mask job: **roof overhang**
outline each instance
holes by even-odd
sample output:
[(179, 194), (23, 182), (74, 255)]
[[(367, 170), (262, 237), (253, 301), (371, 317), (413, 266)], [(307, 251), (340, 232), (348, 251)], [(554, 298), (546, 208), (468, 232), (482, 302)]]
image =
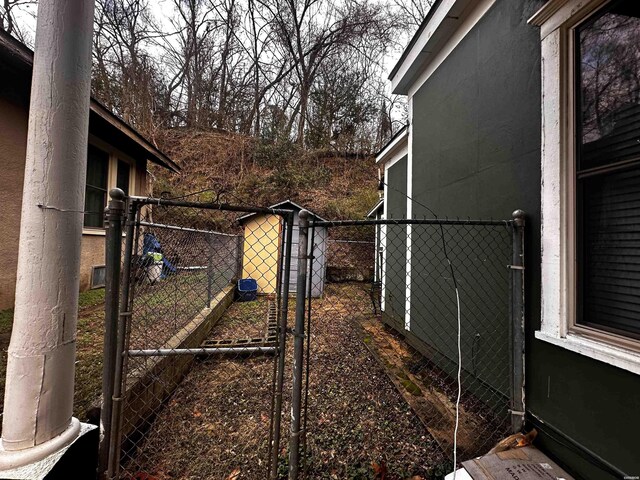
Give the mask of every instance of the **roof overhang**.
[(408, 127), (405, 127), (397, 133), (390, 141), (376, 156), (376, 164), (383, 165), (392, 160), (400, 153), (408, 147), (408, 141), (409, 131)]
[(375, 218), (377, 212), (383, 208), (384, 203), (384, 199), (380, 199), (376, 205), (367, 213), (367, 218)]
[[(126, 153), (135, 153), (131, 156), (144, 156), (148, 160), (175, 172), (180, 172), (180, 167), (130, 125), (113, 113), (92, 97), (90, 103), (90, 114), (89, 125), (90, 133), (95, 134), (102, 139), (117, 146)], [(19, 86), (21, 91), (26, 92), (20, 95), (27, 98), (30, 87), (30, 82), (33, 66), (33, 51), (25, 45), (0, 29), (0, 61), (10, 67), (12, 72), (18, 73), (20, 78), (16, 75), (15, 82), (22, 82)], [(11, 82), (12, 80), (5, 78), (4, 82)]]
[(412, 86), (429, 64), (442, 60), (442, 52), (463, 25), (468, 24), (470, 19), (477, 19), (479, 12), (483, 14), (496, 0), (436, 0), (423, 22), (405, 50), (389, 76), (394, 94), (409, 95)]
[[(181, 168), (165, 154), (151, 143), (130, 125), (115, 115), (103, 105), (92, 97), (90, 105), (91, 115), (96, 116), (115, 130), (134, 142), (136, 146), (142, 149), (147, 159), (172, 171), (178, 173)], [(93, 121), (90, 124), (90, 126), (97, 122)]]

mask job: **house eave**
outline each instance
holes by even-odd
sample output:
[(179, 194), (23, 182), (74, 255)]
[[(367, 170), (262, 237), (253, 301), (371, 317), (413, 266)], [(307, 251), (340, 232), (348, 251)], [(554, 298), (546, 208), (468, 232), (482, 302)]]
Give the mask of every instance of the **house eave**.
[(114, 114), (98, 101), (92, 97), (90, 106), (91, 112), (95, 114), (112, 126), (133, 140), (145, 150), (148, 156), (148, 160), (166, 168), (176, 173), (180, 173), (180, 167), (131, 126)]
[(389, 76), (393, 93), (401, 95), (409, 95), (412, 87), (431, 62), (436, 61), (439, 55), (459, 28), (467, 22), (469, 18), (473, 18), (477, 11), (482, 12), (486, 10), (481, 4), (492, 4), (495, 0), (438, 0), (432, 7), (420, 28), (403, 53), (400, 59)]
[(386, 145), (376, 156), (376, 164), (383, 165), (393, 158), (400, 151), (408, 145), (409, 128), (405, 127), (401, 132)]
[[(141, 149), (148, 160), (177, 173), (180, 171), (180, 167), (156, 147), (134, 128), (116, 115), (92, 97), (90, 104), (90, 116), (97, 117), (111, 128), (123, 135), (132, 142), (136, 149)], [(9, 63), (18, 71), (30, 79), (33, 66), (33, 51), (28, 47), (7, 33), (0, 30), (0, 57), (1, 61)], [(28, 92), (28, 84), (23, 89)]]
[(384, 199), (380, 199), (376, 204), (367, 214), (367, 218), (374, 218), (376, 213), (380, 210), (381, 210), (384, 205)]

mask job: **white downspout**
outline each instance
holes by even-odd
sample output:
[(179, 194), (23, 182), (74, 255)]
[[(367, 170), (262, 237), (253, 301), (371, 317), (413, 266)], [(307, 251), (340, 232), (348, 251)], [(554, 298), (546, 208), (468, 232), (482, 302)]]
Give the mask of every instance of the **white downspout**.
[(38, 9), (21, 219), (14, 320), (8, 355), (0, 461), (0, 471), (41, 460), (73, 441), (79, 433), (79, 422), (72, 418), (77, 311), (78, 305), (80, 253), (83, 219), (90, 96), (93, 0), (40, 0)]

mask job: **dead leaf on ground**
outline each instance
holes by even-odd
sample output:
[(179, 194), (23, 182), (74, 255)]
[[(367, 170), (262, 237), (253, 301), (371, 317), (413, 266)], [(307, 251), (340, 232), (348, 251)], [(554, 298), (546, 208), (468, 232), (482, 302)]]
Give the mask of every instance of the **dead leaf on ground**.
[(237, 480), (239, 477), (241, 472), (240, 468), (236, 468), (227, 476), (225, 480)]
[(371, 466), (374, 472), (374, 476), (375, 480), (386, 480), (386, 476), (388, 472), (386, 465), (382, 462), (379, 464), (376, 462), (372, 462)]

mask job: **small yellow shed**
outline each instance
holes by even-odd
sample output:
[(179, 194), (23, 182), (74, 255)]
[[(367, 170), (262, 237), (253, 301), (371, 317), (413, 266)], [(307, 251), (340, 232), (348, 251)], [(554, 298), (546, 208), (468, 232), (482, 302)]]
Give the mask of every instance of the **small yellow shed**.
[[(281, 217), (269, 214), (253, 214), (244, 215), (238, 220), (244, 228), (243, 278), (251, 278), (256, 280), (259, 294), (272, 294), (276, 292), (281, 265), (281, 254), (284, 250), (283, 245)], [(326, 247), (327, 231), (326, 227), (316, 227), (314, 237), (314, 254), (312, 278), (308, 278), (311, 288), (311, 296), (320, 298), (324, 289), (326, 265)], [(301, 206), (289, 200), (270, 206), (274, 209), (292, 210), (294, 214), (292, 237), (292, 247), (289, 289), (289, 293), (295, 293), (297, 285), (298, 241), (299, 236), (298, 225), (298, 213), (302, 210)], [(323, 220), (322, 218), (310, 211), (312, 219)]]
[(243, 261), (243, 278), (251, 278), (257, 281), (258, 293), (263, 294), (271, 294), (276, 292), (277, 284), (278, 264), (281, 241), (281, 221), (279, 216), (267, 214), (268, 215), (255, 215), (243, 217), (240, 220), (244, 228)]

